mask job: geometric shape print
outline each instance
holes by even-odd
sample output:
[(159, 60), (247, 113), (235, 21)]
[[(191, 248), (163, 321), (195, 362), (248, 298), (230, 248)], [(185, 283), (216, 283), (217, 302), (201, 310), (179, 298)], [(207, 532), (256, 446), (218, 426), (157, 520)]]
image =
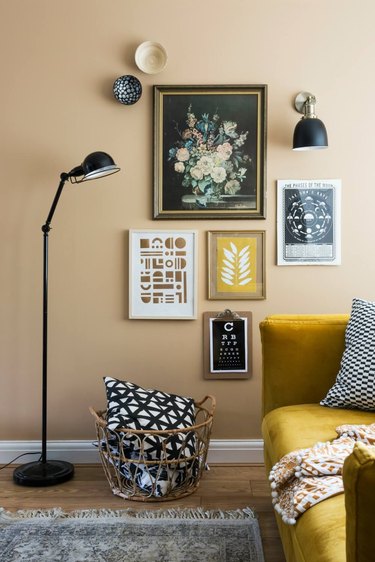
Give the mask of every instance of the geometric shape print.
[(140, 297), (143, 304), (185, 304), (187, 301), (187, 271), (186, 273), (187, 259), (186, 240), (182, 235), (170, 236), (164, 240), (156, 234), (153, 238), (145, 237), (140, 237), (138, 251), (140, 270)]
[(256, 266), (257, 262), (257, 241), (255, 238), (237, 237), (233, 238), (225, 237), (220, 237), (217, 241), (217, 289), (221, 292), (256, 292), (257, 288), (256, 280), (257, 276)]
[(375, 410), (375, 303), (359, 299), (353, 299), (351, 315), (345, 333), (345, 350), (342, 357), (340, 369), (336, 381), (320, 404), (324, 406), (353, 409), (370, 410)]
[(192, 230), (176, 231), (153, 231), (129, 230), (130, 256), (129, 287), (129, 318), (166, 319), (191, 319), (196, 317), (196, 271), (197, 243), (198, 233)]

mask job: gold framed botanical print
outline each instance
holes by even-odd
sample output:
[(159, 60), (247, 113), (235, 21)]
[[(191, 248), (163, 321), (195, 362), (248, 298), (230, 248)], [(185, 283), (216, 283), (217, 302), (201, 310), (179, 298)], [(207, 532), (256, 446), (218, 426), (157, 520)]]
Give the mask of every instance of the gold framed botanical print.
[(264, 299), (266, 295), (265, 276), (265, 231), (208, 231), (208, 300), (249, 300)]
[(156, 85), (154, 92), (154, 219), (202, 219), (245, 218), (254, 219), (265, 218), (266, 123), (267, 103), (267, 85), (197, 86), (164, 86)]

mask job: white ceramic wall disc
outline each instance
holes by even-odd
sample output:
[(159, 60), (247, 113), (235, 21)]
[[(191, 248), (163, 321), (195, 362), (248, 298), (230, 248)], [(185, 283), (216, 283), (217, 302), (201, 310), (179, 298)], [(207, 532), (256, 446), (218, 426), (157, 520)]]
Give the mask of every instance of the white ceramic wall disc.
[(145, 73), (150, 74), (155, 74), (161, 72), (165, 68), (167, 61), (167, 55), (166, 51), (162, 45), (156, 42), (148, 41), (139, 45), (135, 53), (135, 61), (138, 68)]

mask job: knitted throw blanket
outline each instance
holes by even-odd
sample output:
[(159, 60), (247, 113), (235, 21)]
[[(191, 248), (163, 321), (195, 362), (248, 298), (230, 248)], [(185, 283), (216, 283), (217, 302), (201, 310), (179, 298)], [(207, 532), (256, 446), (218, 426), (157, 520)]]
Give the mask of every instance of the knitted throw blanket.
[(272, 469), (269, 476), (271, 484), (274, 508), (281, 516), (283, 521), (287, 524), (293, 525), (301, 514), (314, 505), (328, 498), (343, 492), (342, 469), (345, 458), (352, 452), (355, 442), (360, 441), (369, 446), (375, 446), (375, 423), (370, 425), (343, 425), (336, 428), (336, 432), (338, 436), (335, 440), (324, 443), (320, 442), (309, 448), (294, 451), (284, 456)]

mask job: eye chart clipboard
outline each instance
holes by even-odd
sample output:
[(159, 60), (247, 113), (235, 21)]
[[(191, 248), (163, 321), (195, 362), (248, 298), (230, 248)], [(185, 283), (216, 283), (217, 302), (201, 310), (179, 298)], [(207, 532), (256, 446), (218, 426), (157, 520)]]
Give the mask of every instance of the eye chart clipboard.
[(204, 378), (213, 380), (228, 379), (246, 379), (250, 377), (252, 373), (252, 312), (235, 312), (228, 309), (220, 313), (210, 312), (203, 313), (204, 323)]

